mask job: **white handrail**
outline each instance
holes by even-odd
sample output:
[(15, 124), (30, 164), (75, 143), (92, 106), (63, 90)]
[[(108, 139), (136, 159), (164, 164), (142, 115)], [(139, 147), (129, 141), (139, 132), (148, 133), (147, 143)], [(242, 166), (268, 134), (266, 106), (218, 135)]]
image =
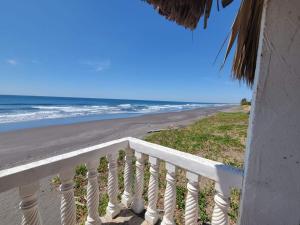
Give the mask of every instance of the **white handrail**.
[(197, 156), (160, 145), (151, 143), (135, 138), (130, 137), (126, 139), (129, 141), (129, 146), (136, 151), (143, 153), (147, 155), (155, 157), (170, 163), (179, 167), (186, 170), (208, 178), (220, 183), (227, 183), (230, 187), (241, 188), (242, 184), (243, 175), (243, 171), (239, 169), (233, 167), (222, 163), (210, 160)]
[(211, 179), (219, 183), (222, 189), (226, 189), (232, 187), (241, 188), (243, 176), (243, 171), (230, 166), (225, 165), (221, 163), (206, 159), (169, 148), (130, 137), (128, 137), (77, 150), (44, 159), (23, 165), (7, 169), (0, 171), (0, 193), (10, 189), (35, 182), (42, 178), (52, 175), (58, 174), (61, 170), (85, 163), (92, 159), (99, 158), (129, 147), (137, 152), (157, 158), (172, 164), (186, 170)]
[(51, 157), (30, 163), (18, 166), (0, 171), (0, 193), (13, 188), (31, 183), (48, 176), (57, 174), (61, 171), (68, 168), (81, 164), (88, 163), (92, 159), (99, 158), (105, 156), (110, 153), (114, 153), (120, 150), (128, 147), (128, 142), (127, 138), (123, 138), (116, 140), (112, 141), (89, 147), (77, 150), (67, 153)]

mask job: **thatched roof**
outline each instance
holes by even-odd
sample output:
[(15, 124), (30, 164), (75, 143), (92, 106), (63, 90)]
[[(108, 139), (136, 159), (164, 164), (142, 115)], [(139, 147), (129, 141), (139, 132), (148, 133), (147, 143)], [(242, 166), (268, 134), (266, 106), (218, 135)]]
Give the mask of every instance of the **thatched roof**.
[[(235, 40), (237, 39), (237, 45), (232, 66), (232, 75), (237, 79), (246, 81), (250, 86), (253, 84), (255, 71), (259, 37), (260, 30), (260, 26), (263, 4), (263, 0), (242, 0), (241, 5), (231, 29), (231, 33), (224, 61), (226, 60)], [(169, 20), (175, 21), (176, 23), (185, 27), (186, 28), (193, 30), (197, 27), (199, 21), (202, 16), (204, 17), (204, 28), (206, 28), (212, 6), (213, 0), (146, 0), (149, 4), (153, 5), (158, 12)], [(222, 0), (222, 6), (225, 7), (230, 4), (233, 0)], [(215, 0), (218, 8), (219, 10), (219, 0)]]

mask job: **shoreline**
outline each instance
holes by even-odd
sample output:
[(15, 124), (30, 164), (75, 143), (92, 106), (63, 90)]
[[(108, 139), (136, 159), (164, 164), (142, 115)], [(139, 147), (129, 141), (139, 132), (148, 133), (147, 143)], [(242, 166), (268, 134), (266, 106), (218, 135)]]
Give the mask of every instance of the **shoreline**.
[(0, 132), (4, 132), (37, 127), (42, 127), (54, 125), (61, 125), (72, 124), (82, 122), (121, 118), (136, 117), (142, 115), (170, 112), (176, 112), (206, 107), (228, 106), (233, 104), (227, 103), (193, 102), (171, 101), (140, 100), (95, 98), (78, 98), (74, 97), (70, 98), (62, 97), (30, 96), (6, 95), (0, 95)]
[(77, 149), (128, 136), (132, 136), (138, 138), (142, 138), (150, 132), (154, 132), (158, 130), (185, 126), (205, 117), (220, 111), (227, 110), (234, 107), (230, 106), (208, 107), (182, 111), (142, 115), (137, 117), (112, 119), (95, 121), (82, 122), (73, 124), (59, 125), (54, 125), (46, 127), (31, 128), (5, 132), (0, 132), (0, 170), (31, 162), (52, 156), (72, 151)]
[(106, 120), (120, 119), (133, 118), (142, 116), (147, 115), (153, 115), (165, 113), (178, 112), (188, 111), (197, 109), (227, 106), (234, 106), (227, 104), (229, 105), (223, 105), (217, 106), (213, 105), (211, 106), (204, 106), (196, 108), (190, 109), (172, 110), (168, 111), (154, 112), (143, 113), (139, 112), (133, 112), (111, 113), (93, 114), (89, 115), (85, 115), (75, 116), (75, 115), (63, 117), (53, 118), (34, 119), (10, 122), (0, 122), (0, 133), (27, 129), (36, 128), (46, 127), (60, 125), (78, 124), (79, 123), (99, 121)]

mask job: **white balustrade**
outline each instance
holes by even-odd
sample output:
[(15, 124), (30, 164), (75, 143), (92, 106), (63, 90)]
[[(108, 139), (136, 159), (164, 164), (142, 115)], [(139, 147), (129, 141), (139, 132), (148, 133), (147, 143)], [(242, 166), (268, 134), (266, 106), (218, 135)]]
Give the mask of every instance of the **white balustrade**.
[[(18, 186), (21, 200), (20, 207), (22, 214), (22, 225), (42, 225), (38, 207), (38, 194), (39, 186), (37, 181), (51, 175), (59, 174), (61, 182), (60, 188), (61, 196), (61, 225), (76, 225), (76, 210), (73, 185), (74, 169), (76, 165), (86, 163), (88, 171), (87, 176), (88, 181), (87, 190), (87, 205), (88, 213), (85, 225), (100, 225), (101, 221), (98, 214), (99, 194), (98, 174), (97, 169), (100, 157), (107, 156), (108, 162), (108, 184), (107, 188), (109, 201), (106, 212), (109, 217), (114, 218), (120, 213), (120, 207), (117, 196), (119, 191), (118, 187), (117, 156), (119, 150), (124, 148), (126, 152), (124, 170), (124, 191), (122, 195), (122, 203), (127, 207), (132, 206), (132, 210), (136, 213), (144, 212), (144, 201), (143, 197), (145, 157), (149, 155), (150, 171), (150, 176), (148, 192), (148, 204), (145, 218), (148, 223), (154, 225), (158, 220), (157, 204), (158, 193), (159, 161), (166, 161), (166, 187), (164, 197), (164, 213), (161, 225), (174, 225), (174, 213), (176, 205), (176, 168), (187, 170), (187, 190), (185, 214), (185, 224), (190, 225), (197, 224), (199, 207), (198, 206), (199, 178), (206, 177), (215, 181), (215, 187), (216, 193), (214, 199), (215, 203), (212, 216), (212, 225), (228, 225), (228, 216), (230, 189), (234, 188), (241, 189), (243, 174), (241, 170), (213, 161), (165, 147), (129, 137), (74, 151), (23, 165), (0, 171), (0, 193)], [(135, 193), (132, 193), (133, 169), (132, 163), (133, 157), (135, 151), (136, 165)]]
[(136, 175), (135, 190), (134, 197), (133, 201), (132, 206), (133, 211), (138, 214), (142, 213), (144, 210), (144, 200), (142, 196), (144, 187), (144, 172), (145, 156), (144, 154), (137, 152), (135, 152), (136, 162)]
[(86, 225), (99, 225), (102, 223), (101, 222), (98, 211), (99, 203), (99, 190), (98, 177), (97, 179), (98, 174), (97, 169), (99, 164), (99, 160), (97, 159), (95, 160), (90, 161), (86, 164), (87, 170), (88, 168), (87, 176), (88, 180), (87, 191), (87, 205), (88, 213), (87, 220), (85, 224)]
[(108, 191), (109, 201), (108, 205), (106, 209), (106, 214), (111, 218), (115, 218), (120, 212), (120, 206), (117, 198), (118, 192), (118, 185), (117, 166), (117, 155), (115, 154), (110, 154), (107, 156), (108, 162)]
[(61, 195), (61, 221), (62, 225), (75, 225), (76, 223), (76, 209), (74, 195), (74, 188), (73, 190), (74, 182), (73, 184), (74, 170), (72, 169), (66, 169), (61, 172), (60, 172), (59, 176), (61, 181), (60, 189)]
[(159, 159), (158, 159), (154, 157), (149, 157), (150, 169), (150, 175), (148, 193), (148, 205), (147, 210), (145, 214), (145, 219), (149, 224), (154, 225), (158, 220), (157, 204), (158, 194), (158, 187)]
[(186, 176), (188, 180), (187, 187), (187, 194), (185, 208), (185, 224), (188, 225), (195, 225), (197, 224), (198, 216), (199, 205), (198, 204), (199, 181), (199, 175), (187, 171)]
[(133, 150), (129, 148), (128, 147), (125, 151), (125, 156), (124, 175), (124, 193), (123, 191), (121, 202), (122, 202), (124, 206), (128, 208), (131, 205), (133, 196), (132, 195), (133, 170), (132, 166), (133, 154)]
[(228, 225), (228, 211), (230, 204), (229, 200), (230, 192), (230, 187), (227, 186), (223, 187), (217, 182), (215, 185), (216, 195), (215, 193), (214, 200), (215, 203), (212, 215), (212, 219), (211, 224), (214, 225)]
[(38, 183), (35, 183), (26, 185), (19, 187), (19, 192), (21, 200), (20, 204), (19, 206), (22, 212), (22, 225), (42, 225), (41, 221), (40, 216), (38, 209), (38, 195), (39, 185)]
[(166, 181), (167, 183), (165, 192), (164, 197), (164, 214), (163, 219), (161, 223), (163, 225), (171, 225), (175, 224), (174, 217), (175, 210), (176, 204), (176, 166), (170, 163), (166, 163), (167, 174), (166, 175)]

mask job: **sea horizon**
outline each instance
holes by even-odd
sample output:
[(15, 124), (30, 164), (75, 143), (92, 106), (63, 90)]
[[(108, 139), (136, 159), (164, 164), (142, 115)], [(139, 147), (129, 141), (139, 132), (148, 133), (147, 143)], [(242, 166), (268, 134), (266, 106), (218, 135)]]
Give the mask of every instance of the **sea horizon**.
[(211, 104), (239, 104), (239, 102), (218, 102), (202, 101), (198, 101), (172, 100), (165, 100), (147, 99), (143, 99), (125, 98), (114, 98), (96, 97), (88, 97), (74, 96), (70, 96), (44, 95), (36, 95), (24, 94), (26, 95), (18, 94), (1, 94), (0, 92), (0, 97), (4, 96), (21, 97), (32, 97), (51, 98), (69, 98), (88, 99), (97, 99), (102, 100), (100, 99), (115, 100), (120, 100), (147, 101), (167, 102), (177, 102), (192, 103)]
[(234, 103), (199, 102), (177, 101), (153, 100), (114, 99), (104, 98), (69, 97), (38, 96), (24, 95), (0, 95), (0, 132), (11, 131), (21, 129), (46, 126), (72, 124), (72, 123), (92, 121), (111, 119), (135, 117), (148, 114), (152, 114), (168, 112), (175, 112), (189, 110), (206, 107), (213, 107), (227, 105), (233, 105)]

